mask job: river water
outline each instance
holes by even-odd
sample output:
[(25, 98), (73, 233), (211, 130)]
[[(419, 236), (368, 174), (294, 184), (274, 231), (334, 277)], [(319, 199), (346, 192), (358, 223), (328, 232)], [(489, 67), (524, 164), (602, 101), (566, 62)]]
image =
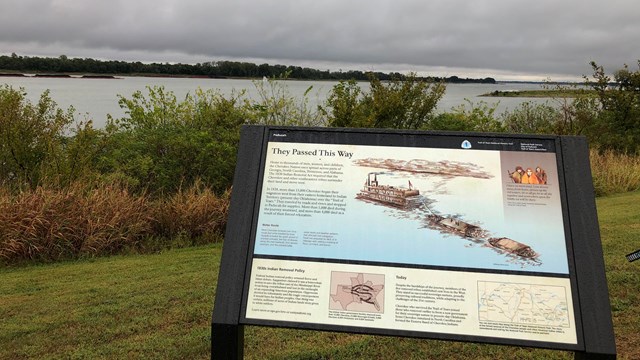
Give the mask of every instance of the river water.
[[(15, 88), (24, 88), (30, 101), (36, 102), (42, 92), (48, 89), (53, 100), (63, 109), (73, 106), (78, 114), (77, 119), (92, 119), (96, 127), (104, 127), (108, 114), (116, 118), (126, 115), (118, 104), (118, 95), (129, 97), (137, 90), (145, 92), (145, 86), (162, 86), (176, 95), (180, 101), (188, 93), (192, 93), (198, 88), (205, 90), (214, 89), (225, 95), (244, 90), (249, 98), (255, 98), (259, 95), (253, 80), (240, 79), (224, 79), (125, 77), (116, 79), (47, 78), (39, 77), (0, 77), (0, 84), (7, 84)], [(446, 93), (438, 104), (438, 112), (444, 112), (469, 101), (476, 103), (483, 101), (496, 108), (496, 115), (515, 108), (524, 101), (542, 102), (546, 101), (538, 98), (503, 98), (479, 97), (479, 95), (497, 90), (511, 90), (540, 89), (541, 85), (537, 84), (511, 83), (500, 83), (496, 84), (447, 84)], [(331, 89), (338, 82), (324, 81), (309, 81), (289, 80), (284, 82), (289, 93), (300, 100), (311, 85), (313, 89), (308, 93), (309, 105), (314, 109), (316, 104), (323, 103)], [(361, 87), (366, 90), (368, 86), (368, 82), (360, 82)]]

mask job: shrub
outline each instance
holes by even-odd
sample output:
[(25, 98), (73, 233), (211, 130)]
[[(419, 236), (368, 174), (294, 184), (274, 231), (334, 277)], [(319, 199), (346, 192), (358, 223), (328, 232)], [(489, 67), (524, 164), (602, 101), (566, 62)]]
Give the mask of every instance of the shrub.
[(59, 109), (56, 104), (49, 96), (49, 91), (45, 91), (41, 96), (37, 104), (32, 104), (25, 96), (24, 89), (16, 90), (5, 84), (0, 90), (0, 146), (0, 185), (6, 185), (15, 189), (32, 188), (42, 184), (44, 178), (57, 174), (65, 173), (67, 164), (62, 154), (64, 150), (63, 141), (65, 134), (73, 120), (73, 107), (66, 111)]
[(325, 113), (329, 114), (328, 125), (339, 127), (359, 127), (405, 129), (419, 129), (427, 128), (434, 117), (434, 113), (437, 104), (444, 94), (446, 89), (444, 83), (427, 81), (419, 78), (414, 74), (410, 74), (401, 79), (397, 78), (384, 83), (374, 76), (370, 75), (370, 92), (363, 92), (355, 81), (341, 82), (335, 86), (329, 95), (326, 105)]
[[(351, 80), (347, 81), (341, 81), (333, 87), (327, 98), (326, 107), (330, 109), (328, 121), (329, 126), (336, 127), (368, 127), (367, 110), (363, 99), (365, 95), (356, 80)], [(326, 114), (327, 109), (323, 109)]]
[(119, 179), (138, 192), (148, 192), (156, 196), (165, 193), (171, 194), (183, 186), (189, 186), (199, 179), (219, 193), (231, 186), (239, 137), (239, 128), (249, 116), (238, 95), (226, 98), (216, 92), (197, 90), (194, 96), (189, 95), (179, 103), (173, 93), (167, 92), (161, 87), (147, 88), (147, 96), (138, 91), (129, 99), (120, 97), (120, 105), (126, 109), (127, 117), (111, 121), (108, 127), (109, 139), (107, 150), (99, 160), (99, 170), (108, 179)]
[(510, 112), (505, 112), (502, 116), (504, 127), (507, 132), (517, 133), (540, 134), (553, 134), (557, 124), (560, 120), (560, 113), (556, 108), (547, 104), (534, 104), (530, 102), (525, 102), (520, 104), (517, 108)]
[(474, 103), (466, 98), (467, 103), (451, 109), (451, 112), (443, 113), (439, 114), (428, 124), (428, 128), (422, 128), (426, 130), (469, 131), (482, 132), (503, 132), (504, 128), (501, 122), (494, 117), (495, 106), (489, 106), (486, 102)]
[(245, 108), (249, 110), (251, 115), (249, 122), (256, 124), (271, 125), (294, 126), (326, 126), (326, 121), (324, 114), (319, 108), (313, 109), (309, 107), (309, 94), (313, 91), (313, 86), (309, 86), (304, 93), (302, 97), (298, 99), (290, 93), (289, 89), (285, 82), (289, 74), (286, 73), (279, 77), (274, 77), (258, 81), (252, 81), (257, 92), (258, 100), (253, 100), (245, 99)]

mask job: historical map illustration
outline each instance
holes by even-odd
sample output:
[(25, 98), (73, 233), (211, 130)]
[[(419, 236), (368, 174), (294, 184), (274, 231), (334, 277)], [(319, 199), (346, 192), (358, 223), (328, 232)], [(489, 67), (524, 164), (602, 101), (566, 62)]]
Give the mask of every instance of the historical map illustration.
[(384, 313), (384, 275), (378, 274), (371, 274), (340, 272), (332, 272), (331, 281), (331, 295), (330, 308), (338, 310), (360, 311)]
[(478, 304), (479, 320), (522, 324), (566, 327), (570, 326), (567, 295), (564, 287), (557, 286), (496, 282), (478, 281)]

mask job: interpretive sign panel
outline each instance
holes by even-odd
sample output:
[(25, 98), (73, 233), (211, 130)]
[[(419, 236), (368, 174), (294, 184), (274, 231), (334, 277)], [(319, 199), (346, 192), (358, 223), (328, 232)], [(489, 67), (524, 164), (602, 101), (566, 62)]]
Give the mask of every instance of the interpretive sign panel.
[(269, 325), (534, 346), (580, 351), (586, 350), (578, 275), (583, 259), (575, 258), (573, 230), (570, 198), (575, 191), (566, 191), (576, 174), (567, 176), (563, 149), (576, 138), (534, 136), (401, 132), (260, 127), (252, 132), (261, 145), (258, 155), (251, 155), (260, 165), (246, 181), (249, 185), (243, 223), (251, 229), (243, 232), (241, 255), (242, 277), (238, 273), (239, 324)]

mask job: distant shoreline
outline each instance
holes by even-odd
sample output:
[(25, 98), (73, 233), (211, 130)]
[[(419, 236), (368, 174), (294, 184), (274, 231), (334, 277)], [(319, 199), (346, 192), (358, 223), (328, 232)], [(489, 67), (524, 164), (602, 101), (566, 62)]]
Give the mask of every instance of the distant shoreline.
[[(35, 73), (14, 72), (10, 70), (0, 70), (0, 78), (7, 77), (36, 78), (57, 78), (62, 79), (66, 78), (73, 79), (121, 79), (125, 77), (165, 78), (205, 79), (247, 80), (261, 80), (264, 78), (258, 77), (246, 77), (224, 76), (194, 75), (166, 74), (133, 73), (121, 74), (97, 74), (75, 73), (57, 73), (53, 72), (41, 73)], [(323, 79), (291, 78), (283, 78), (285, 79), (275, 78), (279, 81), (315, 81), (338, 82), (342, 80), (338, 79)], [(466, 79), (463, 81), (444, 81), (448, 84), (488, 84), (481, 79)], [(491, 84), (509, 83), (509, 81), (500, 81)], [(359, 82), (368, 82), (368, 80), (355, 80)]]
[[(259, 77), (243, 77), (221, 76), (195, 75), (159, 74), (140, 73), (120, 74), (103, 74), (81, 73), (58, 73), (54, 72), (42, 73), (31, 72), (27, 73), (23, 72), (14, 72), (10, 70), (0, 70), (0, 78), (7, 77), (34, 78), (58, 78), (62, 79), (66, 78), (73, 79), (122, 79), (126, 77), (161, 78), (207, 79), (244, 80), (263, 80)], [(498, 80), (492, 85), (523, 84), (571, 85), (580, 85), (580, 83), (564, 82), (532, 81), (502, 80)], [(499, 91), (497, 94), (491, 93), (484, 94), (479, 96), (492, 97), (545, 97), (548, 95), (515, 94), (508, 91)], [(282, 81), (305, 81), (328, 82), (338, 82), (338, 79), (317, 79), (295, 78), (276, 79)], [(467, 80), (463, 82), (447, 81), (444, 83), (451, 84), (488, 84), (480, 79), (476, 81), (471, 81)], [(369, 82), (366, 80), (355, 80), (359, 82)]]
[(23, 73), (0, 72), (0, 77), (10, 77), (33, 78), (58, 78), (81, 79), (123, 79), (114, 75), (82, 74), (51, 73), (33, 73), (35, 74)]
[[(234, 77), (218, 76), (196, 75), (185, 75), (163, 74), (149, 74), (145, 73), (123, 74), (110, 75), (96, 74), (70, 73), (31, 73), (9, 72), (4, 72), (0, 71), (0, 78), (7, 77), (34, 78), (58, 78), (63, 79), (67, 78), (72, 79), (122, 79), (125, 77), (160, 78), (173, 78), (196, 79), (215, 79), (238, 80), (260, 80), (263, 78), (249, 77)], [(340, 80), (326, 79), (308, 79), (287, 78), (277, 80), (296, 81), (331, 81), (335, 82)]]

